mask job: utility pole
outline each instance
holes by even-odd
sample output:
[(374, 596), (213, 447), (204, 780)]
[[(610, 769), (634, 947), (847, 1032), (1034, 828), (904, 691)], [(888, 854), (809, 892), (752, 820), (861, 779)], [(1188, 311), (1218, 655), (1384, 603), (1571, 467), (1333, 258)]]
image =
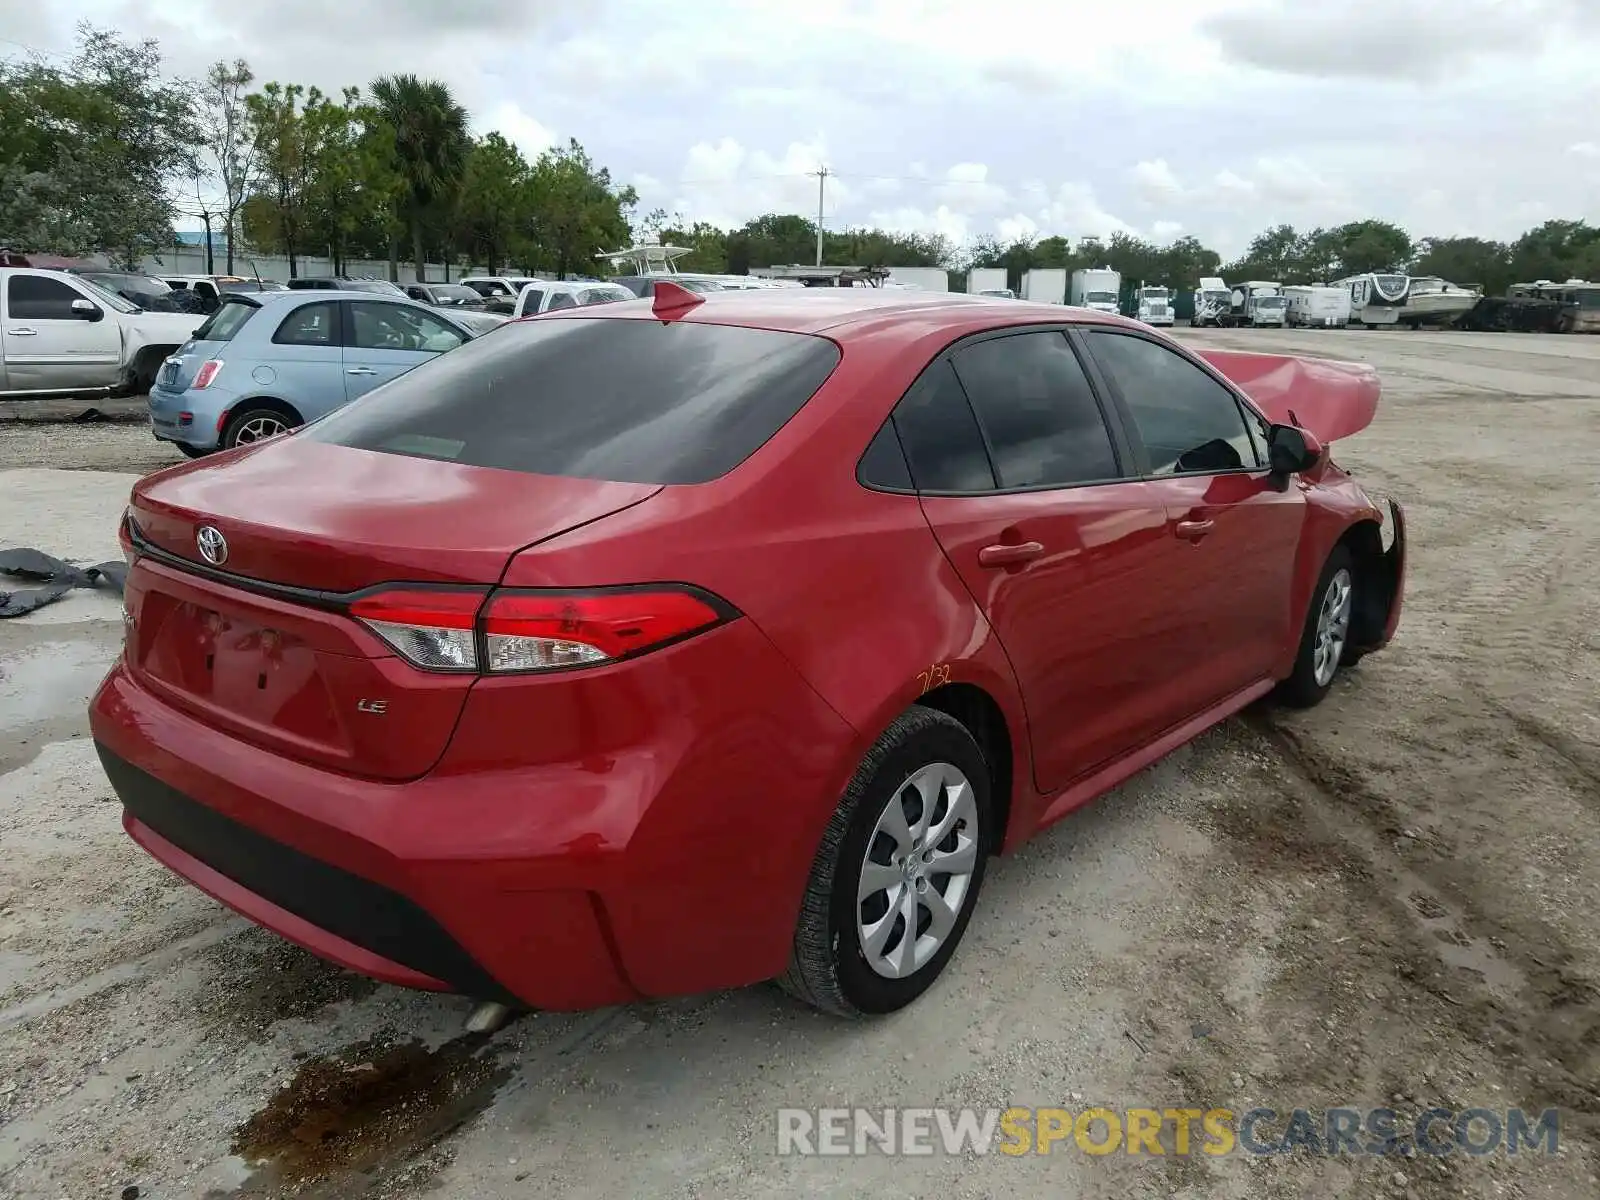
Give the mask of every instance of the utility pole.
[(830, 172), (826, 165), (819, 164), (818, 170), (813, 172), (819, 180), (817, 230), (816, 253), (816, 261), (815, 265), (819, 267), (823, 265), (823, 235), (825, 188), (825, 182)]

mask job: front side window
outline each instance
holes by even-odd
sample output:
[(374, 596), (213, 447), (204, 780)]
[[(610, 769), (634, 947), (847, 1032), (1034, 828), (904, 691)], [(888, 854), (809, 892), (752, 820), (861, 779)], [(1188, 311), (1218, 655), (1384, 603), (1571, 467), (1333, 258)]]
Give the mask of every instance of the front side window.
[(1088, 336), (1095, 357), (1117, 389), (1131, 415), (1147, 451), (1152, 475), (1206, 474), (1261, 466), (1240, 404), (1228, 389), (1176, 352), (1147, 339), (1095, 329)]
[(555, 311), (579, 307), (576, 298), (569, 292), (556, 292), (551, 295), (550, 302), (546, 311)]
[(273, 337), (275, 343), (290, 345), (330, 347), (337, 345), (336, 328), (337, 313), (336, 304), (332, 302), (324, 302), (303, 305), (297, 308), (283, 320)]
[(7, 294), (9, 315), (14, 320), (74, 320), (72, 302), (84, 298), (80, 292), (59, 280), (33, 275), (13, 275), (9, 281)]
[(1121, 475), (1107, 426), (1086, 374), (1064, 334), (1050, 330), (986, 339), (957, 352), (954, 365), (987, 438), (1000, 488), (1060, 487), (1113, 480)]
[(460, 331), (429, 313), (409, 306), (379, 302), (350, 301), (349, 306), (351, 324), (349, 344), (355, 348), (440, 353), (457, 348), (465, 339)]

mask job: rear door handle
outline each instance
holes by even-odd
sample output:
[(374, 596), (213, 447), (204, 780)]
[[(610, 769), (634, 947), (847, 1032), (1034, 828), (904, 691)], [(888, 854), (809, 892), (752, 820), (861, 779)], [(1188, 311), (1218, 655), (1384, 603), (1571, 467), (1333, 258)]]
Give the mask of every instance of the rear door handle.
[(998, 544), (985, 547), (979, 551), (978, 560), (980, 565), (986, 567), (1000, 567), (1020, 564), (1036, 558), (1044, 553), (1043, 545), (1035, 541), (1014, 544)]
[(1178, 521), (1175, 526), (1175, 536), (1196, 542), (1214, 530), (1215, 522), (1210, 519), (1190, 519)]
[(346, 372), (349, 375), (368, 376), (377, 374), (375, 369), (364, 367), (348, 368)]
[(11, 336), (37, 336), (37, 330), (30, 328), (14, 328), (7, 331)]

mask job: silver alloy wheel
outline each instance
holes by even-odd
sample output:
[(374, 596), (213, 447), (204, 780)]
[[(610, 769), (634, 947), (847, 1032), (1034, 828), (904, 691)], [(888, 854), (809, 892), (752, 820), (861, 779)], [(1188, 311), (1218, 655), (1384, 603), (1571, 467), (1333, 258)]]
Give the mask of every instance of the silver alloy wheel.
[(290, 426), (283, 419), (270, 414), (262, 414), (251, 419), (240, 426), (234, 439), (234, 445), (247, 444), (263, 440), (287, 432)]
[(1330, 580), (1323, 596), (1316, 627), (1313, 657), (1313, 676), (1318, 687), (1326, 687), (1331, 681), (1341, 660), (1348, 634), (1352, 602), (1353, 587), (1349, 569), (1341, 567)]
[(972, 784), (960, 769), (942, 761), (925, 766), (907, 778), (888, 800), (869, 838), (859, 880), (856, 911), (858, 941), (866, 961), (876, 974), (893, 980), (908, 977), (933, 958), (951, 935), (965, 902), (978, 860), (980, 832)]

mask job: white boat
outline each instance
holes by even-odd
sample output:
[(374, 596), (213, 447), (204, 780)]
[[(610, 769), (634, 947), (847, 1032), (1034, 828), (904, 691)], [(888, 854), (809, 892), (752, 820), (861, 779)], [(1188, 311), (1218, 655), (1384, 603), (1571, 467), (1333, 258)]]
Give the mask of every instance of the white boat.
[(1406, 299), (1399, 316), (1401, 322), (1414, 327), (1426, 324), (1449, 324), (1457, 317), (1471, 309), (1478, 301), (1480, 294), (1475, 290), (1458, 287), (1436, 276), (1423, 277), (1410, 277)]
[(1405, 274), (1377, 273), (1366, 273), (1339, 280), (1336, 285), (1349, 289), (1351, 300), (1351, 324), (1372, 326), (1396, 325), (1399, 321), (1402, 309), (1406, 302), (1410, 281)]
[(693, 252), (693, 248), (664, 244), (657, 240), (650, 240), (613, 252), (599, 252), (594, 256), (609, 263), (616, 274), (627, 276), (677, 275), (676, 260)]

